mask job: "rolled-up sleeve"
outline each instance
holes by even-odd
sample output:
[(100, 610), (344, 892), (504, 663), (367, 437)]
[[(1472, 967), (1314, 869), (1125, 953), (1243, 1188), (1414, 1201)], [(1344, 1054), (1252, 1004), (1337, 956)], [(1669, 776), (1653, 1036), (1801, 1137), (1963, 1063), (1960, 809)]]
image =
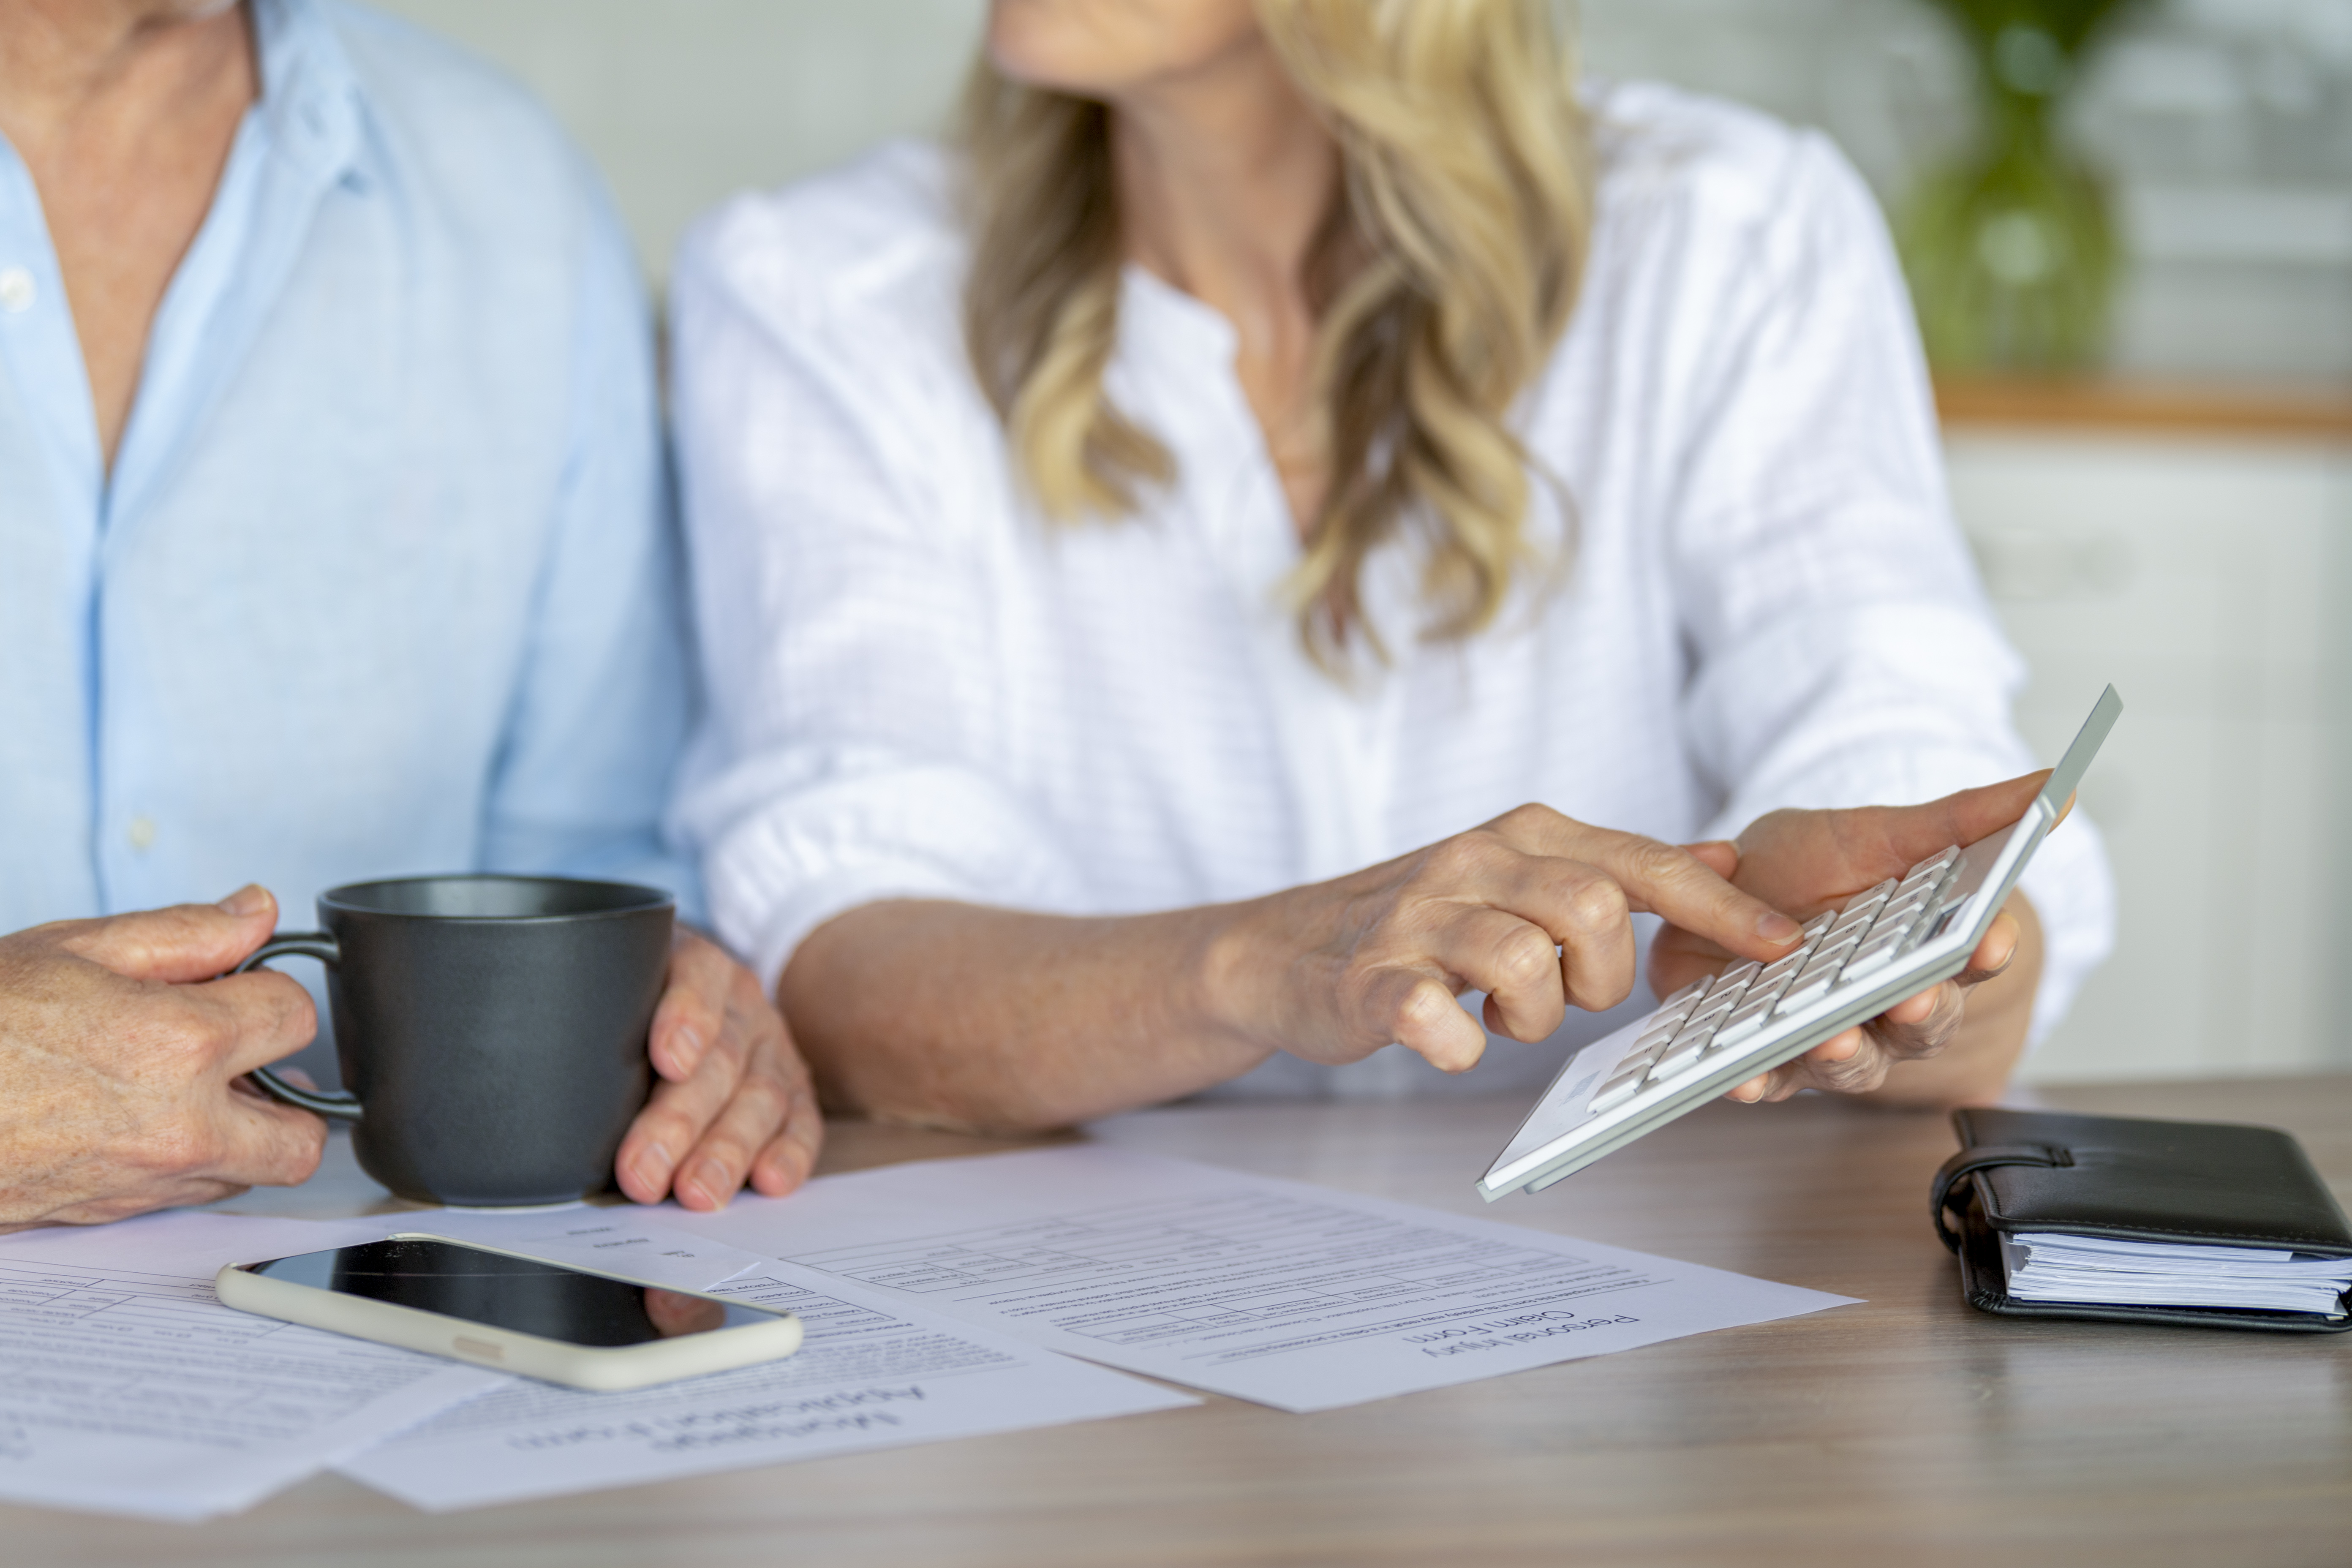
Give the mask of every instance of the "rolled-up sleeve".
[(801, 940), (847, 909), (889, 898), (940, 898), (1013, 907), (1062, 909), (1080, 902), (1079, 877), (1047, 826), (996, 764), (1007, 702), (985, 550), (966, 525), (951, 474), (971, 475), (946, 397), (921, 379), (932, 358), (885, 313), (813, 295), (790, 273), (792, 246), (751, 207), (720, 212), (688, 240), (677, 268), (674, 310), (680, 479), (709, 703), (675, 813), (677, 833), (700, 852), (717, 931), (772, 985)]
[[(1694, 416), (1673, 481), (1674, 574), (1694, 659), (1683, 715), (1687, 743), (1726, 803), (1709, 831), (1727, 836), (1776, 807), (1915, 803), (2031, 770), (2036, 763), (2011, 725), (2010, 703), (2026, 671), (1986, 600), (1946, 497), (1931, 398), (1906, 298), (1876, 206), (1848, 164), (1819, 137), (1799, 137), (1768, 215), (1748, 230), (1743, 253), (1704, 258), (1730, 275), (1685, 393)], [(2077, 813), (2040, 851), (2022, 881), (2045, 929), (2047, 959), (2035, 1009), (2035, 1037), (2053, 1026), (2112, 942), (2113, 893), (2097, 830)]]

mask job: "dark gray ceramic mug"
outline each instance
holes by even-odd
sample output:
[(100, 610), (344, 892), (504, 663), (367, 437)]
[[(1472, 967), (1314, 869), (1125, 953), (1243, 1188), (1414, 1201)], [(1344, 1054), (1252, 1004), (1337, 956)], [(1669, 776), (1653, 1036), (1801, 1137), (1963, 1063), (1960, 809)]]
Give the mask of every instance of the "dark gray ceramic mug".
[(305, 1090), (262, 1068), (251, 1077), (276, 1099), (353, 1124), (354, 1152), (365, 1172), (404, 1198), (464, 1205), (515, 1205), (570, 1201), (609, 1185), (618, 1145), (650, 1089), (647, 1036), (667, 969), (675, 910), (669, 894), (634, 885), (547, 877), (457, 875), (357, 883), (328, 890), (317, 901), (321, 931), (277, 935), (244, 962), (239, 971), (295, 953), (324, 961), (345, 1093)]

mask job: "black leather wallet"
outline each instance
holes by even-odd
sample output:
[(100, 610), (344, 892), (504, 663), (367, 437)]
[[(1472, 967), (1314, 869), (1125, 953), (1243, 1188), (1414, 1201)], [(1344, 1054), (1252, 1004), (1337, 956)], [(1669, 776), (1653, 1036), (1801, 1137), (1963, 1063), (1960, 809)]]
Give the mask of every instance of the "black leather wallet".
[[(1980, 1310), (2011, 1315), (2327, 1332), (2352, 1330), (2352, 1316), (2238, 1309), (2021, 1301), (2009, 1295), (1998, 1237), (2003, 1233), (2046, 1232), (2154, 1242), (2292, 1249), (2299, 1253), (2352, 1258), (2352, 1228), (2297, 1142), (2286, 1132), (2263, 1127), (1969, 1108), (1952, 1114), (1963, 1147), (1937, 1173), (1931, 1199), (1937, 1232), (1958, 1257), (1965, 1299)], [(1947, 1209), (1958, 1218), (1957, 1231), (1946, 1222)]]

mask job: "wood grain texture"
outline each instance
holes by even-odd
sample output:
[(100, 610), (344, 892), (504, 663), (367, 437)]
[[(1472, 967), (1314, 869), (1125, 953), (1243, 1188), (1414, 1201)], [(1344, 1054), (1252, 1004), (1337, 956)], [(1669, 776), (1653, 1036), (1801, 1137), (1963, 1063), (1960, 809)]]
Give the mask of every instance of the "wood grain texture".
[[(1778, 1107), (1710, 1106), (1541, 1194), (1483, 1205), (1470, 1186), (1517, 1120), (1517, 1102), (1186, 1107), (1118, 1119), (1089, 1130), (1101, 1142), (1328, 1184), (1647, 1250), (1866, 1299), (1864, 1305), (1306, 1417), (1213, 1397), (1197, 1408), (442, 1516), (422, 1515), (337, 1478), (318, 1478), (236, 1519), (185, 1529), (0, 1506), (0, 1560), (9, 1564), (561, 1564), (1134, 1565), (1716, 1564), (2340, 1564), (2352, 1561), (2352, 1339), (1995, 1320), (1967, 1309), (1924, 1209), (1928, 1176), (1955, 1143), (1944, 1119), (1806, 1100)], [(2037, 1100), (2063, 1109), (2268, 1122), (2296, 1132), (2340, 1196), (2352, 1195), (2352, 1078), (2035, 1090)], [(835, 1130), (827, 1170), (1003, 1148), (945, 1134), (848, 1125)], [(352, 1212), (380, 1195), (341, 1163), (308, 1190), (244, 1199), (253, 1212)]]
[(1982, 426), (2074, 429), (2156, 436), (2230, 436), (2352, 443), (2352, 387), (2317, 385), (2291, 387), (2098, 379), (1943, 378), (1935, 386), (1939, 415), (1947, 431)]

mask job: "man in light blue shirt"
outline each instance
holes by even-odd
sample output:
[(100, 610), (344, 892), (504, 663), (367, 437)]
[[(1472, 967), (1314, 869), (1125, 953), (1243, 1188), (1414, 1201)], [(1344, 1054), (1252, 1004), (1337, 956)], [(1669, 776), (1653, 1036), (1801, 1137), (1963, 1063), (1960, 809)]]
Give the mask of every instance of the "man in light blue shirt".
[[(218, 906), (89, 921), (266, 883), (301, 925), (318, 890), (345, 880), (463, 868), (561, 871), (696, 889), (655, 828), (690, 707), (688, 657), (665, 495), (649, 339), (631, 257), (588, 169), (543, 114), (503, 79), (402, 24), (324, 0), (0, 0), (0, 1226), (114, 1215), (309, 1173), (321, 1134), (313, 1119), (245, 1091), (237, 1076), (307, 1040), (312, 1021), (293, 981), (261, 973), (204, 984), (266, 937), (278, 910), (253, 888)], [(682, 941), (652, 1046), (664, 1083), (621, 1152), (620, 1178), (633, 1196), (716, 1207), (748, 1177), (771, 1192), (797, 1184), (814, 1155), (817, 1120), (803, 1070), (754, 980), (705, 941)], [(163, 1173), (91, 1149), (172, 1144), (194, 1150)], [(159, 1090), (158, 1037), (186, 1058)]]

